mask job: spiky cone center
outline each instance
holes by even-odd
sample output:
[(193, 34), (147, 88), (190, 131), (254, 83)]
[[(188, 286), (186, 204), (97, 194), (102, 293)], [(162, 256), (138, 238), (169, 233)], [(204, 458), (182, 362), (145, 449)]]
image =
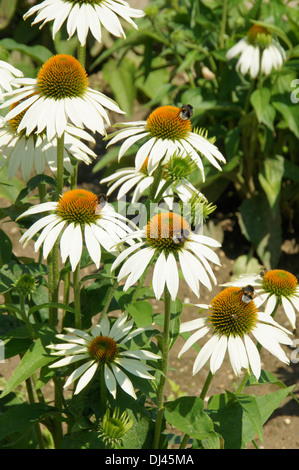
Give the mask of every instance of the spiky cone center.
[(133, 425), (133, 420), (129, 418), (129, 416), (125, 411), (120, 415), (119, 407), (114, 410), (112, 417), (110, 414), (110, 409), (108, 409), (104, 416), (103, 420), (102, 429), (105, 434), (107, 438), (114, 439), (121, 439), (125, 434)]
[(167, 253), (172, 252), (176, 252), (182, 249), (191, 232), (190, 226), (186, 220), (176, 213), (165, 212), (167, 213), (161, 213), (153, 216), (147, 225), (146, 231), (148, 244), (156, 249)]
[(171, 106), (162, 106), (153, 111), (149, 116), (147, 120), (146, 127), (152, 136), (162, 139), (166, 139), (175, 141), (186, 138), (192, 130), (191, 123), (189, 119), (184, 120), (180, 117), (181, 109), (177, 107)]
[(282, 296), (285, 297), (292, 296), (290, 295), (295, 294), (298, 283), (297, 278), (291, 273), (287, 271), (283, 270), (275, 269), (276, 270), (271, 270), (266, 273), (263, 277), (263, 286), (264, 290), (270, 294), (273, 294), (280, 297)]
[(266, 47), (270, 44), (272, 40), (272, 36), (270, 31), (266, 28), (256, 24), (254, 24), (249, 30), (247, 33), (247, 38), (249, 43), (253, 45), (258, 45), (261, 47)]
[(89, 353), (95, 360), (99, 365), (112, 363), (116, 357), (118, 352), (118, 347), (116, 343), (112, 338), (104, 336), (97, 336), (89, 342), (88, 349)]
[(101, 216), (98, 209), (99, 205), (99, 201), (98, 196), (90, 191), (82, 189), (74, 189), (66, 192), (59, 200), (57, 204), (56, 212), (61, 218), (69, 223), (73, 223), (83, 225), (95, 223)]
[(95, 4), (100, 4), (105, 0), (67, 0), (71, 3), (75, 5), (75, 4), (79, 4), (79, 6), (82, 6), (82, 4), (94, 5)]
[(25, 296), (29, 296), (30, 297), (35, 292), (37, 288), (38, 282), (35, 277), (27, 273), (25, 273), (20, 276), (20, 278), (14, 283), (14, 287), (16, 291)]
[(195, 171), (197, 167), (195, 162), (193, 162), (189, 156), (182, 157), (181, 155), (174, 154), (169, 160), (165, 166), (163, 176), (166, 180), (170, 179), (174, 181), (179, 180), (186, 178)]
[(57, 54), (49, 59), (42, 67), (39, 72), (37, 78), (37, 86), (41, 95), (56, 100), (61, 100), (67, 98), (71, 98), (82, 97), (88, 88), (88, 80), (86, 71), (81, 65), (78, 60), (71, 56), (66, 54)]
[(249, 303), (245, 303), (242, 301), (243, 291), (238, 287), (229, 287), (220, 292), (217, 296), (214, 297), (211, 303), (208, 319), (209, 324), (214, 328), (215, 333), (229, 337), (229, 335), (242, 337), (253, 329), (257, 322), (257, 307), (252, 299)]

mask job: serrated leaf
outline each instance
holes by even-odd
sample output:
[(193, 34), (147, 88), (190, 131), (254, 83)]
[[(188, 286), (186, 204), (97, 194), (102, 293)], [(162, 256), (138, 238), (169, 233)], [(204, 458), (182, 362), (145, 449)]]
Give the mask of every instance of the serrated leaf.
[(260, 88), (262, 89), (257, 89), (252, 93), (250, 97), (250, 101), (255, 111), (257, 118), (259, 122), (265, 124), (270, 130), (274, 131), (274, 125), (273, 125), (275, 117), (275, 110), (270, 103), (271, 94), (269, 88)]
[(33, 424), (39, 421), (43, 417), (50, 414), (51, 415), (55, 412), (59, 411), (58, 409), (43, 403), (35, 403), (31, 404), (23, 403), (21, 404), (15, 405), (8, 408), (6, 412), (1, 415), (0, 420), (0, 440), (9, 435), (16, 432), (21, 433), (25, 432), (31, 428)]
[(133, 115), (134, 101), (136, 96), (135, 75), (136, 68), (134, 62), (124, 59), (119, 63), (117, 63), (113, 60), (108, 61), (103, 67), (102, 71), (104, 79), (109, 83), (116, 101), (122, 110), (129, 116)]
[(54, 361), (56, 358), (50, 355), (49, 350), (47, 351), (44, 346), (51, 343), (55, 335), (55, 330), (46, 325), (42, 325), (39, 329), (39, 333), (41, 336), (31, 345), (22, 358), (20, 362), (14, 371), (12, 376), (7, 383), (1, 395), (1, 398), (5, 396), (16, 388), (20, 384), (32, 375), (36, 371), (40, 368)]
[(198, 397), (189, 396), (187, 397), (181, 397), (173, 401), (165, 403), (165, 411), (164, 413), (166, 421), (170, 424), (186, 434), (196, 439), (206, 439), (210, 434), (215, 435), (212, 421), (208, 415), (204, 411), (204, 405), (202, 400)]
[(276, 267), (280, 257), (280, 249), (282, 241), (281, 218), (279, 210), (273, 211), (270, 207), (266, 198), (261, 194), (259, 194), (243, 201), (240, 206), (239, 221), (240, 227), (243, 234), (255, 247), (260, 258), (267, 270)]

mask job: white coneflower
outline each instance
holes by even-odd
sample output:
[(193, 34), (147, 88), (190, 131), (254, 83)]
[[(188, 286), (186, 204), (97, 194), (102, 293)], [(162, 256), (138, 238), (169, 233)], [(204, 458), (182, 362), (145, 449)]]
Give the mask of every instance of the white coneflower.
[(162, 106), (153, 111), (149, 116), (146, 121), (141, 121), (117, 124), (125, 128), (107, 137), (110, 139), (108, 146), (116, 143), (125, 138), (125, 140), (119, 149), (119, 160), (131, 146), (139, 140), (146, 137), (146, 142), (140, 147), (136, 154), (135, 163), (136, 171), (140, 169), (148, 157), (148, 167), (150, 171), (156, 167), (158, 163), (165, 158), (166, 160), (176, 153), (181, 153), (188, 154), (192, 160), (196, 163), (201, 172), (203, 181), (205, 180), (204, 170), (200, 154), (207, 158), (214, 167), (221, 171), (221, 167), (217, 160), (225, 164), (225, 159), (217, 147), (202, 136), (192, 130), (190, 119), (184, 114), (182, 114), (182, 109), (175, 106)]
[(258, 307), (266, 302), (265, 312), (270, 315), (271, 315), (277, 305), (277, 301), (282, 306), (287, 317), (290, 322), (293, 329), (296, 327), (296, 309), (299, 313), (299, 288), (297, 278), (291, 273), (285, 270), (279, 269), (274, 269), (266, 272), (261, 272), (260, 274), (250, 273), (243, 275), (232, 281), (224, 284), (228, 286), (234, 286), (239, 285), (243, 287), (247, 285), (252, 285), (256, 293), (255, 302)]
[(212, 286), (209, 275), (216, 285), (216, 279), (208, 261), (220, 265), (219, 256), (209, 247), (220, 247), (219, 243), (209, 237), (192, 232), (189, 223), (178, 214), (170, 212), (164, 212), (154, 215), (143, 230), (137, 230), (128, 236), (126, 240), (139, 239), (133, 245), (123, 251), (116, 259), (112, 266), (112, 271), (122, 264), (121, 268), (118, 274), (118, 280), (127, 277), (124, 287), (124, 292), (138, 280), (152, 260), (157, 257), (154, 265), (152, 282), (153, 290), (157, 299), (159, 300), (166, 285), (173, 300), (176, 298), (179, 286), (179, 276), (177, 264), (178, 259), (184, 278), (191, 289), (199, 298), (199, 284), (201, 283), (211, 290)]
[(8, 113), (4, 118), (10, 121), (25, 110), (26, 111), (18, 127), (18, 133), (26, 128), (26, 136), (34, 131), (39, 134), (45, 130), (49, 141), (55, 136), (61, 137), (64, 132), (69, 121), (76, 127), (89, 129), (93, 132), (98, 132), (105, 136), (105, 123), (109, 125), (110, 121), (105, 108), (123, 114), (115, 102), (100, 92), (88, 87), (88, 80), (86, 72), (77, 59), (69, 55), (63, 54), (57, 54), (49, 59), (41, 68), (35, 80), (26, 78), (15, 80), (21, 86), (16, 90), (6, 94), (5, 98), (11, 97), (1, 105), (2, 108), (17, 104)]
[[(166, 165), (154, 197), (162, 191), (161, 198), (165, 200), (170, 210), (173, 210), (174, 197), (178, 197), (183, 202), (188, 202), (194, 194), (204, 196), (185, 178), (194, 171), (194, 166), (185, 158), (178, 156), (174, 156)], [(139, 171), (135, 168), (127, 167), (119, 169), (109, 176), (102, 179), (99, 184), (108, 184), (107, 197), (114, 191), (119, 188), (117, 199), (120, 200), (130, 192), (134, 188), (131, 200), (132, 204), (138, 202), (142, 195), (151, 187), (154, 182), (154, 169), (150, 172), (148, 168), (148, 157)]]
[(85, 45), (89, 30), (97, 41), (101, 42), (102, 36), (101, 25), (113, 35), (117, 37), (126, 37), (120, 21), (118, 15), (136, 29), (138, 29), (136, 24), (131, 18), (141, 18), (146, 14), (141, 10), (131, 8), (127, 2), (122, 0), (46, 0), (34, 6), (23, 16), (25, 20), (30, 16), (36, 13), (38, 14), (32, 24), (42, 23), (40, 27), (41, 29), (46, 23), (54, 20), (52, 34), (54, 39), (56, 34), (60, 29), (63, 23), (66, 22), (66, 28), (70, 39), (77, 31), (78, 39), (82, 46)]
[(279, 42), (272, 38), (271, 32), (266, 28), (256, 24), (249, 29), (246, 37), (237, 42), (232, 48), (227, 51), (226, 58), (229, 60), (240, 54), (241, 55), (237, 63), (236, 68), (238, 70), (244, 75), (248, 72), (252, 78), (256, 78), (260, 70), (262, 74), (269, 75), (273, 68), (279, 70), (282, 66), (286, 58), (286, 54)]
[(23, 77), (23, 73), (10, 64), (4, 61), (0, 60), (0, 99), (2, 102), (3, 96), (3, 92), (9, 92), (13, 90), (13, 86), (15, 86), (15, 81), (16, 77), (18, 78)]
[(290, 332), (282, 327), (268, 314), (259, 312), (253, 300), (247, 303), (242, 300), (243, 292), (239, 287), (228, 287), (215, 296), (209, 305), (200, 305), (201, 308), (208, 309), (208, 316), (182, 323), (180, 333), (196, 330), (186, 342), (179, 353), (179, 357), (195, 343), (206, 335), (212, 332), (212, 336), (201, 349), (195, 360), (193, 368), (193, 374), (197, 373), (210, 358), (210, 370), (213, 375), (222, 365), (227, 350), (231, 364), (235, 374), (240, 375), (243, 368), (247, 369), (251, 368), (253, 374), (258, 380), (261, 372), (261, 362), (259, 350), (250, 337), (252, 335), (260, 345), (264, 347), (272, 354), (286, 364), (290, 362), (279, 343), (292, 346), (293, 342), (289, 336)]
[(24, 234), (19, 241), (26, 245), (31, 238), (42, 229), (42, 231), (34, 246), (37, 252), (42, 245), (44, 258), (47, 258), (57, 239), (61, 236), (60, 241), (60, 249), (63, 263), (69, 257), (73, 272), (75, 270), (81, 257), (84, 242), (91, 258), (98, 269), (101, 261), (101, 245), (109, 252), (117, 254), (117, 250), (113, 249), (114, 245), (120, 241), (119, 240), (132, 231), (126, 224), (126, 219), (120, 215), (108, 204), (100, 205), (97, 195), (89, 191), (81, 189), (70, 190), (63, 194), (58, 202), (47, 202), (31, 207), (18, 218), (22, 217), (45, 212), (51, 212), (51, 214), (43, 217), (32, 225)]
[(104, 370), (104, 378), (107, 389), (116, 399), (117, 385), (121, 387), (126, 393), (136, 399), (136, 395), (133, 384), (126, 374), (128, 372), (140, 378), (153, 380), (154, 378), (148, 371), (153, 368), (143, 363), (142, 361), (159, 359), (159, 356), (149, 351), (143, 349), (137, 350), (132, 350), (128, 349), (127, 344), (132, 338), (144, 331), (144, 328), (132, 329), (134, 324), (134, 320), (128, 321), (127, 315), (122, 315), (111, 325), (107, 316), (104, 316), (100, 323), (91, 329), (90, 333), (78, 329), (70, 328), (66, 328), (67, 334), (60, 334), (56, 337), (67, 342), (49, 345), (48, 347), (54, 350), (53, 355), (64, 357), (48, 367), (55, 368), (60, 368), (80, 361), (83, 363), (71, 373), (63, 388), (68, 388), (74, 381), (78, 380), (74, 394), (78, 394), (92, 379), (97, 371), (101, 366)]
[[(27, 137), (24, 132), (18, 133), (17, 129), (24, 113), (22, 113), (14, 118), (8, 121), (0, 117), (0, 148), (2, 155), (0, 158), (0, 169), (8, 162), (8, 178), (10, 179), (14, 177), (20, 166), (22, 175), (25, 181), (29, 179), (34, 168), (37, 174), (44, 173), (46, 162), (54, 174), (57, 172), (57, 138), (54, 137), (50, 142), (44, 133), (40, 134), (31, 133)], [(64, 152), (63, 161), (64, 167), (71, 175), (73, 172), (73, 166), (70, 159), (70, 156), (87, 164), (91, 163), (91, 157), (96, 159), (96, 154), (84, 143), (79, 139), (83, 139), (95, 144), (94, 138), (90, 134), (69, 124), (66, 127), (64, 142)]]

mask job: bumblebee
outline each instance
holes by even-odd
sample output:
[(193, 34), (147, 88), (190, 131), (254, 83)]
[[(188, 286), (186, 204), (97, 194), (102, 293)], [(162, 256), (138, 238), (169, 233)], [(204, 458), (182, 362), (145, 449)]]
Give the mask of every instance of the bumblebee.
[(264, 268), (261, 268), (260, 272), (259, 273), (261, 277), (264, 277), (267, 272), (268, 271)]
[(246, 286), (241, 288), (243, 289), (237, 292), (243, 292), (242, 298), (241, 300), (245, 303), (247, 304), (248, 303), (252, 300), (253, 300), (254, 294), (254, 290), (253, 286), (249, 285)]
[(95, 209), (95, 214), (99, 214), (106, 204), (108, 200), (107, 196), (105, 194), (101, 193), (98, 197), (98, 204)]
[(193, 114), (193, 108), (189, 103), (188, 105), (183, 105), (180, 109), (180, 111), (179, 115), (182, 120), (185, 120), (190, 119)]
[(187, 240), (188, 236), (189, 235), (185, 236), (184, 230), (182, 231), (178, 231), (174, 233), (172, 239), (175, 244), (180, 244)]

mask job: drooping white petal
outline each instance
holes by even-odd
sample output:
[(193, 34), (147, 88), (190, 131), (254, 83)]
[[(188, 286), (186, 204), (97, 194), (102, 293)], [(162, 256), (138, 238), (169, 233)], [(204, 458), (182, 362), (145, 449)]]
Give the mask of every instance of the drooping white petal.
[(100, 244), (94, 235), (92, 229), (87, 223), (84, 228), (84, 237), (87, 249), (91, 258), (94, 262), (97, 268), (98, 269), (99, 269), (101, 258), (101, 248)]
[(75, 270), (79, 261), (81, 257), (83, 245), (82, 234), (81, 225), (76, 225), (72, 233), (73, 239), (71, 243), (69, 255), (71, 266), (73, 272)]
[(123, 390), (135, 399), (137, 399), (137, 397), (135, 393), (134, 388), (131, 381), (130, 380), (123, 371), (120, 370), (115, 364), (111, 364), (112, 369), (115, 377), (118, 383)]
[(173, 254), (174, 253), (169, 253), (166, 263), (166, 273), (167, 271), (166, 279), (166, 283), (172, 299), (174, 301), (176, 298), (178, 292), (179, 284), (179, 277), (177, 265), (176, 260)]
[(221, 367), (227, 348), (227, 338), (225, 335), (221, 335), (215, 347), (211, 356), (210, 363), (210, 369), (213, 374)]
[(152, 286), (157, 300), (159, 300), (161, 297), (164, 291), (165, 284), (167, 276), (167, 272), (166, 267), (167, 267), (166, 260), (164, 253), (162, 252), (159, 256), (154, 266), (152, 281)]
[(114, 398), (115, 399), (116, 399), (116, 395), (117, 387), (116, 381), (113, 373), (108, 366), (108, 365), (105, 364), (104, 369), (104, 378), (107, 388)]
[(85, 371), (79, 380), (75, 390), (74, 394), (77, 394), (90, 382), (94, 375), (98, 367), (98, 363), (94, 363), (90, 368)]
[(196, 358), (194, 362), (193, 369), (193, 375), (195, 375), (204, 365), (209, 359), (214, 350), (217, 345), (219, 338), (215, 335), (211, 337), (211, 338), (202, 348)]
[(257, 348), (251, 339), (248, 335), (244, 335), (244, 342), (249, 362), (252, 371), (257, 380), (258, 379), (259, 379), (261, 372), (261, 362), (259, 353)]
[(194, 343), (200, 339), (209, 332), (209, 328), (207, 327), (202, 327), (195, 333), (190, 336), (183, 346), (178, 354), (178, 358), (179, 357), (191, 347)]
[(230, 361), (234, 372), (237, 376), (241, 375), (242, 367), (248, 368), (248, 361), (244, 344), (242, 340), (239, 336), (233, 337), (235, 336), (230, 335), (228, 341), (228, 350)]
[(292, 304), (286, 297), (282, 296), (281, 299), (284, 310), (291, 324), (293, 329), (295, 329), (296, 325), (296, 314), (294, 308)]
[(95, 363), (94, 359), (83, 364), (73, 371), (69, 377), (68, 378), (64, 386), (64, 388), (66, 388), (70, 385), (76, 380), (90, 367)]

